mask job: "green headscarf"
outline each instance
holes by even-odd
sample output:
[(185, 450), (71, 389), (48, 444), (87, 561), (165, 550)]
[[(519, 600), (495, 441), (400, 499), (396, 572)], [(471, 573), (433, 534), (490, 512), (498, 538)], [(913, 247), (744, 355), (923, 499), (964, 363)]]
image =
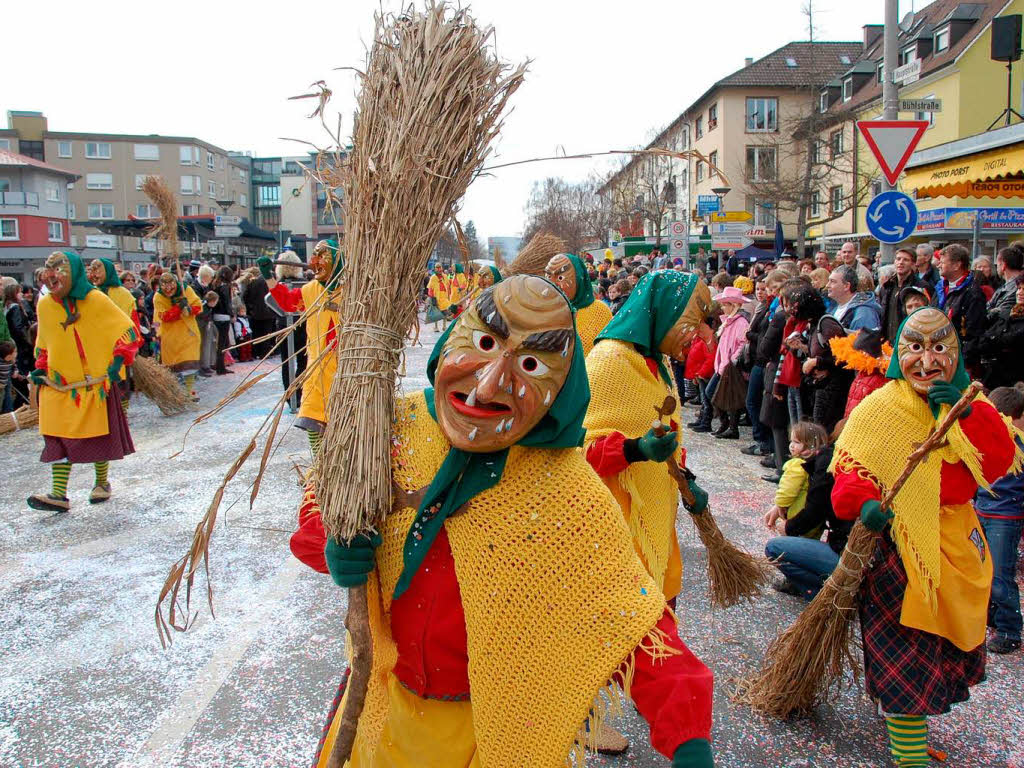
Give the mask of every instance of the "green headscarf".
[(462, 274), (464, 273), (464, 269), (462, 265), (457, 263), (454, 267), (455, 274)]
[(487, 267), (490, 271), (492, 275), (493, 279), (493, 284), (497, 284), (501, 282), (503, 278), (499, 269), (494, 266), (488, 265)]
[(176, 286), (174, 295), (170, 299), (172, 304), (176, 303), (185, 298), (181, 280), (172, 272), (165, 272), (159, 277), (157, 284), (157, 290), (159, 293), (159, 284), (163, 279), (164, 275), (169, 275), (175, 282), (175, 286)]
[[(507, 458), (509, 449), (488, 453), (470, 453), (452, 446), (425, 493), (403, 547), (403, 570), (394, 590), (395, 600), (407, 589), (445, 521), (453, 512), (479, 494), (500, 482)], [(531, 431), (516, 444), (523, 446), (552, 449), (578, 447), (582, 444), (585, 433), (582, 423), (589, 404), (590, 394), (581, 342), (577, 334), (572, 362), (565, 383), (546, 414)], [(436, 343), (428, 362), (427, 371), (429, 382), (433, 385), (437, 366), (446, 341), (457, 323), (452, 323)], [(433, 386), (424, 391), (430, 417), (437, 419)]]
[(71, 286), (66, 299), (82, 300), (94, 287), (88, 279), (84, 263), (79, 255), (71, 251), (63, 251), (63, 255), (67, 257), (71, 270)]
[(614, 339), (634, 344), (644, 356), (656, 360), (662, 377), (668, 385), (672, 382), (659, 348), (663, 339), (685, 310), (699, 280), (695, 274), (666, 270), (645, 274), (633, 289), (626, 301), (605, 328), (596, 338), (596, 342), (606, 339)]
[[(901, 380), (905, 378), (900, 366), (896, 349), (907, 322), (913, 315), (924, 309), (935, 309), (931, 307), (921, 307), (909, 314), (901, 323), (898, 329), (896, 340), (893, 346), (893, 352), (886, 374), (887, 379)], [(954, 325), (953, 332), (959, 341), (959, 351), (956, 369), (950, 383), (963, 393), (969, 386), (971, 382), (964, 365), (963, 343)], [(938, 418), (940, 404), (929, 403), (934, 418)]]
[(571, 303), (576, 310), (580, 310), (592, 304), (595, 300), (592, 282), (589, 275), (586, 265), (579, 257), (573, 254), (567, 253), (562, 255), (567, 257), (572, 264), (576, 275), (576, 294)]
[(106, 258), (98, 258), (104, 267), (105, 275), (104, 282), (98, 287), (102, 289), (105, 294), (110, 288), (123, 286), (117, 273), (116, 268), (113, 262)]
[(330, 238), (324, 241), (327, 245), (332, 254), (332, 272), (326, 284), (318, 280), (326, 288), (330, 288), (336, 286), (340, 275), (344, 265), (344, 260), (343, 255), (339, 247), (337, 240)]

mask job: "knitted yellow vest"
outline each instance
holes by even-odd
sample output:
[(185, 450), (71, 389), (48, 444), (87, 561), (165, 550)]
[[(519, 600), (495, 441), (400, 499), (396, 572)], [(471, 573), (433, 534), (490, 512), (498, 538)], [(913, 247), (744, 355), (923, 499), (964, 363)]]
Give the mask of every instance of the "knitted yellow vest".
[[(500, 483), (473, 498), (466, 509), (445, 523), (456, 567), (466, 621), (473, 723), (482, 768), (522, 766), (553, 768), (564, 765), (585, 735), (581, 728), (592, 710), (599, 720), (605, 707), (598, 699), (612, 675), (640, 643), (657, 653), (668, 650), (655, 626), (664, 609), (664, 598), (637, 559), (616, 503), (576, 449), (511, 448)], [(387, 679), (397, 659), (389, 622), (390, 599), (402, 569), (402, 547), (416, 510), (401, 495), (426, 488), (443, 461), (450, 445), (428, 412), (422, 392), (397, 403), (392, 470), (397, 499), (381, 530), (383, 539), (368, 586), (374, 650), (372, 676), (354, 747), (369, 765), (388, 713)]]
[(596, 337), (604, 328), (612, 318), (611, 310), (601, 301), (597, 300), (576, 313), (576, 320), (577, 332), (582, 342), (584, 355), (588, 355), (593, 348)]
[[(866, 471), (884, 495), (900, 476), (911, 453), (926, 439), (949, 410), (949, 405), (942, 406), (938, 420), (933, 417), (926, 400), (915, 392), (906, 380), (893, 380), (864, 399), (852, 412), (837, 441), (829, 471), (841, 470), (862, 473)], [(920, 580), (926, 604), (937, 609), (936, 593), (940, 586), (940, 489), (942, 462), (963, 462), (980, 486), (989, 488), (982, 472), (980, 455), (957, 422), (947, 433), (947, 444), (931, 453), (927, 459), (919, 464), (893, 501), (892, 537), (907, 571), (915, 571)], [(1011, 472), (1020, 470), (1022, 457), (1018, 450)], [(1011, 440), (1015, 432), (1007, 420), (1007, 430)], [(978, 401), (988, 402), (984, 396), (979, 396)]]
[(334, 292), (330, 299), (324, 295), (325, 289), (319, 281), (314, 280), (303, 285), (301, 289), (303, 304), (306, 309), (316, 306), (318, 308), (306, 319), (307, 339), (307, 354), (308, 366), (312, 369), (303, 385), (299, 416), (326, 423), (326, 400), (332, 384), (337, 365), (336, 354), (330, 353), (323, 356), (319, 362), (315, 362), (326, 347), (328, 334), (333, 329), (335, 334), (339, 333), (337, 308), (340, 297), (340, 290)]
[[(166, 322), (160, 320), (160, 316), (173, 306), (170, 299), (158, 290), (153, 298), (155, 320), (160, 323), (157, 329), (157, 334), (160, 339), (160, 355), (162, 364), (173, 370), (179, 370), (179, 366), (190, 367), (199, 367), (201, 337), (195, 314), (182, 314), (178, 320)], [(200, 300), (190, 286), (184, 286), (183, 294), (190, 307), (200, 306)]]
[[(650, 430), (656, 415), (655, 408), (660, 407), (667, 395), (675, 395), (661, 379), (652, 375), (642, 355), (629, 343), (610, 339), (599, 342), (585, 360), (592, 399), (583, 424), (586, 430), (585, 447), (618, 431), (628, 438), (639, 438)], [(629, 528), (635, 543), (655, 581), (662, 586), (675, 540), (675, 523), (679, 500), (678, 487), (662, 463), (645, 461), (632, 464), (615, 478), (629, 498)], [(677, 408), (673, 417), (678, 425), (682, 422)], [(681, 461), (681, 448), (673, 459)]]

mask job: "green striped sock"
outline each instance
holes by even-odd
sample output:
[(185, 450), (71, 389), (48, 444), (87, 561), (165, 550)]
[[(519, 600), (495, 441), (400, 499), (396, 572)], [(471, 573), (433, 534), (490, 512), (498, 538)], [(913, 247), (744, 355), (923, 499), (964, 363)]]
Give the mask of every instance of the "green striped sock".
[(186, 391), (189, 395), (193, 395), (195, 391), (195, 384), (196, 374), (186, 374), (184, 377), (184, 383)]
[(928, 733), (927, 720), (926, 716), (897, 715), (886, 717), (890, 746), (890, 751), (894, 761), (901, 768), (916, 768), (930, 765), (930, 758), (927, 748), (927, 737)]
[(307, 431), (311, 451), (313, 456), (316, 457), (319, 453), (323, 437), (322, 433)]
[(95, 485), (105, 485), (108, 481), (109, 461), (94, 462), (95, 472)]
[(71, 466), (70, 461), (51, 464), (52, 472), (52, 488), (51, 495), (62, 499), (67, 497), (67, 490)]

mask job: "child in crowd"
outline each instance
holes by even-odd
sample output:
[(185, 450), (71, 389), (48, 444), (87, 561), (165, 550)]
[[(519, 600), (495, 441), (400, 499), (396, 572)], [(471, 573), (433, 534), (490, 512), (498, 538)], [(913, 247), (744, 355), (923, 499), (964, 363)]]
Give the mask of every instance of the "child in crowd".
[[(992, 484), (991, 493), (979, 487), (974, 503), (991, 552), (994, 573), (989, 608), (989, 626), (994, 629), (987, 643), (988, 651), (1003, 654), (1019, 650), (1021, 643), (1022, 619), (1019, 590), (1015, 579), (1019, 545), (1024, 527), (1024, 472), (1006, 475)], [(1024, 390), (1020, 383), (1015, 387), (999, 387), (990, 392), (989, 399), (1002, 414), (1010, 417), (1018, 430), (1024, 429)], [(1024, 443), (1019, 432), (1015, 440), (1023, 450)]]
[(14, 410), (12, 381), (15, 370), (15, 362), (17, 349), (15, 344), (9, 340), (0, 341), (0, 413), (6, 413)]
[[(781, 478), (779, 482), (774, 505), (765, 516), (765, 522), (768, 527), (774, 529), (778, 521), (783, 519), (788, 520), (795, 518), (804, 508), (810, 483), (810, 475), (807, 467), (813, 460), (828, 444), (828, 436), (823, 427), (811, 421), (801, 421), (791, 427), (789, 449), (791, 458), (784, 464)], [(801, 535), (808, 538), (819, 539), (824, 527), (819, 525)]]
[(247, 317), (247, 313), (246, 308), (243, 303), (238, 309), (238, 313), (233, 321), (233, 331), (236, 345), (241, 345), (238, 349), (238, 356), (240, 361), (245, 362), (252, 360), (253, 356), (252, 344), (251, 343), (252, 335), (250, 322)]
[(717, 333), (718, 343), (715, 353), (713, 381), (708, 387), (709, 395), (721, 421), (721, 427), (713, 433), (716, 438), (739, 439), (739, 418), (745, 408), (747, 384), (737, 365), (737, 361), (746, 341), (746, 332), (749, 326), (749, 319), (740, 310), (747, 300), (740, 289), (731, 285), (726, 287), (715, 297), (722, 310), (721, 325)]
[(900, 299), (903, 303), (905, 316), (910, 314), (917, 309), (924, 307), (929, 306), (931, 302), (931, 295), (926, 287), (910, 285), (904, 288), (901, 293)]

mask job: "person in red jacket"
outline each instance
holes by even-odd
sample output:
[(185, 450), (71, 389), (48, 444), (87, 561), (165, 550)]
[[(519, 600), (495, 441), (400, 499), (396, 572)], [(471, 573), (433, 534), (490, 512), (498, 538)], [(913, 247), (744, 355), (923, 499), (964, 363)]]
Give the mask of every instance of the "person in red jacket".
[(685, 379), (694, 382), (700, 397), (701, 409), (696, 420), (687, 425), (696, 432), (710, 432), (713, 410), (710, 399), (705, 393), (709, 381), (714, 374), (715, 344), (713, 335), (709, 343), (697, 336), (693, 341), (685, 363), (684, 373)]
[(870, 394), (852, 411), (836, 445), (832, 467), (835, 477), (832, 499), (837, 518), (860, 521), (869, 529), (880, 533), (875, 557), (860, 587), (860, 613), (867, 689), (886, 717), (893, 760), (900, 767), (928, 765), (927, 716), (947, 713), (953, 704), (967, 700), (970, 687), (984, 679), (986, 618), (993, 573), (987, 542), (971, 502), (979, 486), (987, 487), (1011, 468), (1022, 466), (1011, 426), (984, 398), (977, 399), (948, 432), (944, 443), (915, 468), (890, 509), (881, 507), (881, 498), (902, 474), (909, 455), (930, 435), (969, 385), (955, 328), (940, 310), (925, 307), (908, 316), (900, 327), (886, 385)]
[(868, 395), (888, 382), (885, 373), (892, 355), (892, 348), (887, 342), (883, 343), (881, 330), (864, 329), (828, 341), (837, 363), (857, 373), (850, 387), (843, 416), (834, 431), (834, 435), (838, 435), (853, 409)]

